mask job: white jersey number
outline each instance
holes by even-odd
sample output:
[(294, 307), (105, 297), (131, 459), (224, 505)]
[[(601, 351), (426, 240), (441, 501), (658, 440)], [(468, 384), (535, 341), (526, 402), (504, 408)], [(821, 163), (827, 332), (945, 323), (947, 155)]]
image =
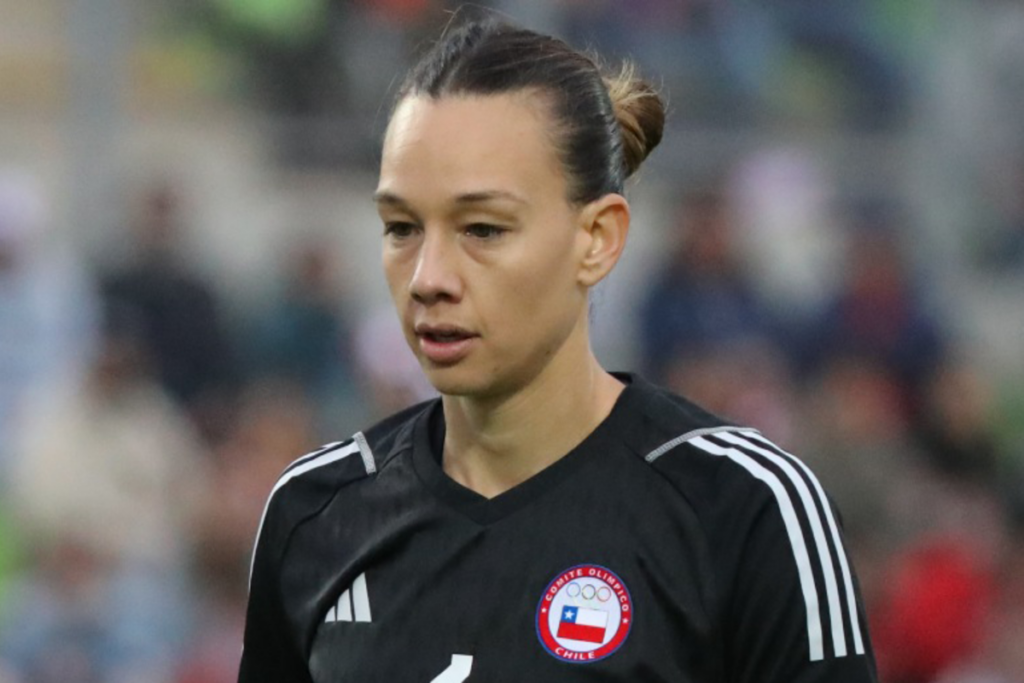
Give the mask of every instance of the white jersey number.
[(473, 656), (454, 654), (453, 653), (451, 663), (447, 668), (431, 681), (431, 683), (461, 683), (469, 677), (472, 668)]

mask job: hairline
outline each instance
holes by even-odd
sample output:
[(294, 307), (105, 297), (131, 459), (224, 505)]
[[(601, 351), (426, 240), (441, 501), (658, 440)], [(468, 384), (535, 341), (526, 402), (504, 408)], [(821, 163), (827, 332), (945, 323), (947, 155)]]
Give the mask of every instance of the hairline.
[[(558, 96), (553, 87), (530, 84), (504, 90), (488, 91), (481, 91), (463, 87), (454, 87), (444, 86), (435, 94), (424, 88), (411, 88), (399, 96), (392, 109), (389, 122), (402, 104), (411, 98), (420, 98), (433, 102), (439, 102), (445, 99), (468, 99), (509, 96), (514, 97), (521, 97), (542, 124), (556, 163), (558, 172), (564, 176), (566, 188), (565, 200), (571, 205), (579, 208), (598, 198), (586, 199), (576, 199), (577, 183), (567, 163), (568, 154), (560, 139), (569, 134), (568, 128), (561, 120), (557, 113)], [(378, 201), (378, 196), (375, 192), (373, 200)]]

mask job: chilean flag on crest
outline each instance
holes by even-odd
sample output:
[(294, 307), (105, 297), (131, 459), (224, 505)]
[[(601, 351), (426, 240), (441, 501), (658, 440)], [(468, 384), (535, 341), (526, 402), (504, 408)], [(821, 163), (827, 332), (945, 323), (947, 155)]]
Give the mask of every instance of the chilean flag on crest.
[(561, 617), (557, 632), (557, 637), (598, 644), (603, 642), (607, 626), (608, 614), (603, 611), (566, 605), (562, 609)]

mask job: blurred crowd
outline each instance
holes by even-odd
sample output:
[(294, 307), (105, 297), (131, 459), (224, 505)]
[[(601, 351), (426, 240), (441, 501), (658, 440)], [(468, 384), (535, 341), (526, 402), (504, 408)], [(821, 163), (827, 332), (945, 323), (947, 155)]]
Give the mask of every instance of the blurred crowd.
[[(950, 326), (955, 312), (933, 300), (928, 278), (913, 268), (905, 227), (894, 210), (876, 206), (853, 206), (834, 217), (840, 222), (836, 275), (809, 307), (805, 302), (777, 295), (770, 300), (763, 293), (773, 290), (765, 276), (752, 266), (749, 236), (743, 236), (741, 213), (723, 192), (702, 190), (687, 195), (668, 267), (656, 278), (641, 309), (643, 358), (646, 373), (722, 415), (753, 425), (801, 456), (820, 477), (840, 510), (847, 544), (861, 579), (882, 679), (888, 683), (1017, 683), (1024, 680), (1024, 443), (1020, 440), (1019, 418), (1001, 401), (997, 383), (982, 370)], [(1019, 421), (1013, 435), (1000, 431), (1002, 421)]]
[[(432, 396), (389, 310), (366, 310), (352, 302), (333, 251), (315, 238), (298, 239), (279, 254), (268, 295), (241, 305), (188, 256), (184, 186), (157, 180), (142, 190), (108, 259), (76, 253), (51, 235), (54, 200), (29, 172), (0, 168), (0, 683), (228, 683), (237, 675), (250, 551), (264, 502), (283, 466), (321, 443), (343, 438), (394, 410)], [(1020, 368), (992, 368), (963, 337), (957, 306), (937, 298), (939, 275), (922, 266), (908, 207), (888, 196), (821, 202), (813, 170), (786, 155), (739, 158), (707, 177), (675, 187), (654, 265), (633, 288), (632, 368), (732, 420), (752, 425), (811, 464), (840, 508), (849, 549), (859, 573), (883, 683), (1023, 683), (1024, 660), (1024, 389), (1012, 382)], [(742, 128), (807, 99), (831, 105), (815, 114), (849, 130), (897, 129), (905, 124), (912, 28), (927, 20), (929, 3), (876, 0), (740, 2), (659, 0), (531, 2), (480, 3), (613, 56), (629, 54), (660, 76), (681, 120), (725, 119)], [(180, 3), (178, 21), (192, 21), (246, 57), (258, 104), (281, 116), (359, 118), (359, 106), (379, 108), (389, 86), (363, 65), (393, 74), (444, 18), (435, 0), (221, 0)], [(992, 191), (976, 256), (979, 272), (1024, 273), (1024, 152)], [(322, 161), (315, 124), (287, 143), (291, 160)], [(822, 69), (844, 77), (814, 80)]]
[(796, 107), (812, 116), (861, 130), (884, 130), (906, 121), (909, 99), (906, 68), (916, 56), (921, 31), (930, 24), (936, 8), (926, 0), (836, 0), (825, 6), (813, 0), (547, 0), (480, 0), (471, 4), (458, 0), (220, 0), (205, 2), (191, 1), (191, 11), (178, 13), (180, 23), (229, 50), (237, 59), (254, 104), (278, 116), (282, 159), (307, 163), (351, 162), (354, 149), (372, 159), (373, 146), (334, 142), (341, 127), (370, 131), (381, 124), (380, 107), (411, 58), (440, 31), (456, 12), (490, 11), (564, 38), (577, 45), (592, 46), (609, 62), (627, 57), (657, 76), (671, 97), (674, 118), (701, 124), (759, 125)]
[(391, 317), (351, 321), (328, 254), (316, 243), (298, 244), (282, 258), (279, 291), (248, 318), (235, 320), (217, 287), (191, 266), (182, 247), (180, 198), (175, 187), (161, 183), (147, 190), (131, 229), (124, 258), (92, 267), (46, 240), (46, 199), (30, 177), (11, 171), (0, 177), (0, 682), (105, 681), (205, 683), (233, 680), (239, 652), (249, 557), (263, 503), (284, 466), (304, 451), (432, 394)]

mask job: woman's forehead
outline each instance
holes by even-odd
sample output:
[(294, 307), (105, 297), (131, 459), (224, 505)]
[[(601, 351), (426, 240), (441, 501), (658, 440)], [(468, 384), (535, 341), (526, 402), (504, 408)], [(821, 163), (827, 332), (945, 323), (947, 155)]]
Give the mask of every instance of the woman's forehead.
[(463, 116), (470, 120), (482, 115), (485, 123), (493, 122), (497, 118), (528, 118), (541, 127), (547, 124), (549, 110), (546, 97), (536, 89), (531, 88), (492, 94), (464, 93), (449, 93), (436, 97), (423, 94), (415, 94), (404, 97), (395, 108), (389, 126), (389, 135), (396, 126), (404, 129), (415, 122), (436, 123), (436, 118), (458, 119)]
[(496, 189), (527, 195), (554, 182), (562, 183), (559, 160), (550, 136), (543, 104), (539, 98), (525, 91), (498, 95), (451, 95), (435, 99), (424, 96), (408, 96), (396, 108), (384, 140), (381, 168), (381, 190), (402, 195), (411, 188), (442, 183), (458, 186), (460, 192), (471, 192), (481, 188)]

